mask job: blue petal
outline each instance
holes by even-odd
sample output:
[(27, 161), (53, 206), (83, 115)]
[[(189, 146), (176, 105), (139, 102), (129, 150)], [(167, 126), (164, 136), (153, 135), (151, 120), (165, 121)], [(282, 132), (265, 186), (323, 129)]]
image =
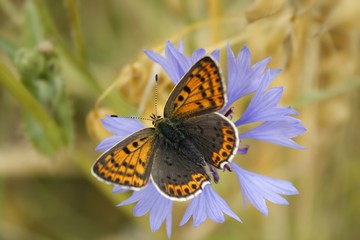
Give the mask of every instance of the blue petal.
[(204, 195), (200, 194), (198, 200), (195, 205), (196, 206), (196, 210), (198, 214), (194, 214), (193, 217), (193, 226), (196, 227), (197, 227), (206, 220), (207, 216), (206, 212), (206, 208), (205, 204), (206, 204), (203, 198)]
[[(177, 50), (181, 53), (184, 53), (184, 45), (183, 40), (180, 40), (179, 45), (179, 49)], [(167, 43), (168, 41), (171, 45), (171, 41), (168, 40)]]
[(191, 63), (195, 64), (193, 63), (195, 63), (203, 57), (204, 57), (206, 53), (205, 49), (201, 48), (196, 50), (195, 50), (191, 56), (190, 59)]
[(204, 188), (202, 193), (194, 198), (191, 202), (186, 211), (181, 221), (180, 226), (184, 225), (193, 215), (193, 223), (194, 227), (198, 227), (202, 223), (209, 217), (211, 219), (216, 222), (224, 222), (224, 218), (223, 213), (224, 213), (237, 220), (241, 222), (240, 218), (233, 212), (225, 201), (212, 189), (210, 185), (206, 185)]
[(257, 63), (250, 67), (251, 56), (248, 48), (244, 47), (239, 53), (237, 59), (231, 49), (229, 44), (227, 45), (228, 55), (228, 102), (224, 109), (228, 109), (232, 104), (240, 98), (253, 92), (257, 90), (260, 83), (261, 77), (267, 64), (270, 62), (270, 58), (265, 59)]
[[(235, 56), (231, 49), (229, 44), (227, 44), (228, 56), (228, 95), (230, 95), (234, 97), (234, 99), (236, 94), (234, 89), (233, 88), (239, 85), (241, 85), (241, 83), (239, 83), (243, 78), (243, 76), (239, 74), (245, 74), (245, 73), (248, 69), (248, 67), (243, 66), (245, 65), (237, 66), (237, 65)], [(239, 53), (240, 54), (244, 49)]]
[(264, 215), (268, 215), (268, 209), (266, 205), (266, 200), (270, 201), (276, 204), (283, 205), (288, 205), (287, 200), (283, 198), (280, 194), (285, 195), (291, 195), (298, 194), (297, 190), (290, 182), (273, 178), (268, 177), (261, 175), (245, 170), (241, 168), (233, 162), (230, 162), (231, 165), (238, 178), (238, 179), (243, 197), (244, 205), (245, 205), (247, 200), (257, 209)]
[(253, 129), (243, 133), (239, 134), (239, 139), (245, 139), (247, 138), (260, 140), (268, 142), (275, 144), (297, 149), (306, 149), (292, 140), (291, 138), (293, 138), (301, 134), (307, 130), (302, 126), (300, 121), (294, 118), (290, 117), (286, 117), (281, 121), (265, 122)]
[(165, 55), (167, 60), (169, 61), (173, 71), (177, 73), (177, 82), (176, 80), (175, 85), (182, 77), (191, 66), (191, 63), (189, 58), (185, 56), (182, 52), (178, 51), (172, 44), (170, 41), (167, 41), (165, 51)]
[[(238, 54), (236, 61), (236, 65), (239, 66), (239, 71), (244, 73), (250, 68), (251, 54), (249, 48), (246, 46), (244, 46), (240, 52)], [(230, 47), (228, 44), (228, 48)]]
[(154, 52), (150, 50), (145, 50), (144, 53), (152, 60), (160, 65), (172, 81), (175, 83), (175, 81), (179, 79), (178, 74), (176, 71), (173, 71), (171, 66), (165, 58), (159, 54)]
[(107, 114), (106, 118), (102, 119), (101, 120), (104, 126), (108, 131), (114, 135), (126, 137), (134, 132), (144, 128), (144, 126), (139, 120), (119, 117), (111, 117)]
[(220, 61), (220, 50), (219, 49), (215, 49), (214, 51), (209, 54), (218, 62)]
[(168, 208), (171, 208), (167, 210), (166, 223), (166, 229), (168, 238), (172, 237), (171, 236), (172, 226), (172, 202), (170, 207)]
[(117, 207), (122, 206), (130, 204), (137, 202), (144, 197), (143, 191), (145, 190), (143, 189), (142, 189), (138, 191), (134, 191), (132, 195), (127, 199), (123, 201), (116, 205), (119, 206)]
[(112, 147), (117, 143), (124, 139), (124, 136), (111, 136), (107, 138), (100, 142), (96, 148), (96, 152), (97, 151), (103, 152), (106, 151)]
[[(151, 229), (153, 232), (157, 231), (165, 220), (167, 218), (171, 218), (172, 205), (172, 201), (160, 195), (158, 199), (150, 212), (150, 219)], [(168, 235), (171, 235), (171, 220), (170, 222), (170, 226), (167, 226), (167, 231)], [(167, 224), (169, 223), (167, 220)]]
[(122, 186), (116, 186), (118, 185), (114, 186), (112, 192), (113, 194), (117, 193), (121, 193), (129, 191), (129, 189)]
[(115, 136), (113, 136), (109, 137), (100, 142), (100, 144), (96, 147), (96, 151), (105, 151), (109, 149), (117, 143), (119, 142), (134, 132), (144, 128), (144, 126), (140, 121), (136, 119), (132, 119), (116, 117), (110, 117), (110, 115), (106, 115), (106, 118), (102, 119), (101, 120), (105, 128)]
[(240, 119), (235, 122), (236, 127), (237, 126), (249, 123), (258, 122), (271, 121), (275, 121), (284, 120), (288, 115), (293, 114), (297, 114), (297, 112), (291, 108), (285, 107), (277, 106), (281, 98), (283, 91), (283, 87), (275, 87), (265, 91), (267, 87), (273, 80), (279, 71), (273, 70), (268, 70), (264, 75), (261, 82), (259, 88), (252, 99), (250, 103), (242, 115)]
[(149, 50), (144, 50), (145, 54), (152, 60), (160, 65), (164, 70), (173, 82), (175, 84), (179, 81), (181, 76), (180, 75), (177, 69), (172, 66), (170, 61), (169, 61), (165, 58), (159, 54)]
[(144, 190), (139, 190), (141, 191), (141, 197), (138, 202), (133, 211), (135, 216), (142, 216), (144, 215), (151, 210), (157, 211), (161, 211), (161, 209), (157, 203), (160, 199), (161, 195), (156, 189), (152, 183), (149, 183)]
[(221, 207), (219, 209), (219, 205), (222, 206), (224, 200), (219, 197), (214, 191), (210, 191), (208, 190), (204, 192), (204, 193), (208, 199), (213, 199), (213, 201), (209, 201), (209, 203), (206, 209), (206, 210), (208, 217), (212, 219), (213, 221), (221, 223), (225, 221), (223, 213)]
[(198, 199), (197, 201), (194, 201), (197, 197), (194, 199), (193, 199), (187, 208), (181, 221), (179, 225), (182, 226), (187, 223), (189, 219), (190, 219), (194, 212), (197, 208)]
[(166, 224), (167, 234), (169, 238), (171, 235), (172, 213), (172, 201), (162, 196), (159, 192), (155, 187), (151, 181), (146, 186), (138, 191), (134, 191), (131, 197), (117, 205), (117, 206), (121, 206), (137, 202), (137, 203), (133, 210), (134, 216), (142, 216), (149, 212), (150, 212), (150, 227), (153, 232), (158, 230), (166, 219)]
[(151, 59), (157, 63), (161, 65), (161, 66), (170, 78), (174, 84), (177, 84), (188, 69), (191, 67), (192, 63), (190, 59), (183, 54), (183, 47), (181, 42), (180, 47), (178, 51), (169, 40), (166, 42), (165, 53), (165, 57), (164, 57), (159, 54), (149, 50), (144, 51), (147, 56)]
[[(156, 203), (158, 199), (158, 196), (156, 195), (150, 195), (148, 196), (140, 199), (134, 208), (133, 211), (134, 216), (143, 216), (147, 213), (154, 207), (157, 208), (154, 210), (158, 211), (162, 209), (158, 209)], [(152, 224), (152, 222), (149, 223)]]
[[(159, 54), (152, 52), (154, 51), (145, 50), (145, 54), (151, 59), (157, 63), (161, 65), (161, 66), (170, 78), (174, 84), (177, 84), (188, 70), (200, 59), (205, 56), (206, 52), (204, 49), (198, 49), (194, 51), (190, 58), (183, 53), (183, 46), (181, 41), (179, 49), (176, 49), (173, 44), (167, 40), (165, 50), (165, 58)], [(219, 59), (219, 50), (215, 50), (210, 54), (218, 61)]]

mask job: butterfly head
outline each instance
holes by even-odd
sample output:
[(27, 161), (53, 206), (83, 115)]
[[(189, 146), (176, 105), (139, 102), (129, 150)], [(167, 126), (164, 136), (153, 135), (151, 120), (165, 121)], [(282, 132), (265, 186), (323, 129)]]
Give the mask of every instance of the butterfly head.
[(152, 121), (153, 126), (156, 127), (159, 121), (161, 121), (163, 118), (162, 117), (155, 114), (152, 114), (150, 117)]

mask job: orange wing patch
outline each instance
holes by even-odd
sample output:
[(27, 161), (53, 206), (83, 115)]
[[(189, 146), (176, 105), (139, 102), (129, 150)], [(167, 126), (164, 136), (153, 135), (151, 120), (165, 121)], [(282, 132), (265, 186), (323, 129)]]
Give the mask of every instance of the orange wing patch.
[(217, 168), (223, 168), (224, 164), (230, 161), (237, 151), (238, 145), (238, 135), (236, 127), (231, 121), (224, 116), (218, 113), (209, 113), (204, 115), (194, 117), (183, 122), (183, 125), (187, 131), (186, 135), (191, 139), (194, 145), (205, 158), (206, 161)]
[(205, 57), (200, 60), (185, 74), (183, 78), (175, 88), (170, 96), (168, 101), (165, 107), (164, 116), (172, 118), (188, 118), (195, 115), (200, 115), (205, 113), (218, 111), (224, 106), (226, 102), (225, 89), (219, 68), (215, 62), (211, 57)]
[(153, 133), (153, 128), (149, 128), (138, 131), (113, 147), (102, 155), (99, 158), (95, 163), (92, 170), (93, 170), (94, 175), (105, 182), (134, 188), (139, 188), (145, 185), (148, 181), (152, 163), (152, 146), (154, 138), (152, 135)]
[(168, 183), (163, 185), (162, 191), (164, 191), (168, 197), (173, 198), (176, 200), (186, 200), (191, 198), (195, 196), (199, 193), (200, 193), (205, 184), (209, 183), (209, 177), (207, 174), (199, 173), (194, 173), (189, 176), (189, 181), (184, 184), (178, 184)]
[(218, 168), (222, 168), (224, 163), (228, 162), (229, 158), (233, 155), (234, 155), (234, 148), (236, 151), (237, 147), (237, 134), (234, 130), (234, 128), (230, 125), (225, 125), (221, 126), (222, 138), (223, 136), (222, 146), (217, 152), (213, 152), (211, 158), (212, 162), (212, 166), (213, 165)]

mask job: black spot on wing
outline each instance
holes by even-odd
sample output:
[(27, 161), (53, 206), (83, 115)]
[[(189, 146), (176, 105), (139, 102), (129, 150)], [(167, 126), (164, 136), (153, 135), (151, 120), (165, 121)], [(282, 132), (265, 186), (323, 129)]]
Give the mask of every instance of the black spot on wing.
[(126, 154), (130, 154), (131, 153), (129, 149), (126, 147), (124, 147), (123, 150)]
[(191, 90), (188, 86), (184, 86), (184, 88), (183, 88), (186, 93), (187, 91), (188, 95), (191, 91)]

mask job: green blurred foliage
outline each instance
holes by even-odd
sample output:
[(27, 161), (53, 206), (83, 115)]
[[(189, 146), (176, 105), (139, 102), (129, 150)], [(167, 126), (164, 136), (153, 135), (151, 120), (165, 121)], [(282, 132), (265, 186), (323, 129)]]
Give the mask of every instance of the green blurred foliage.
[[(29, 49), (21, 48), (15, 53), (14, 64), (19, 71), (21, 80), (24, 85), (51, 116), (59, 126), (62, 129), (61, 134), (62, 141), (65, 146), (69, 144), (72, 138), (73, 132), (72, 106), (64, 90), (64, 82), (62, 78), (59, 64), (56, 58), (52, 52), (50, 43), (43, 42), (44, 47), (48, 49)], [(24, 112), (24, 129), (36, 148), (41, 152), (47, 155), (52, 156), (58, 149), (49, 140), (42, 125), (30, 114), (28, 112)]]

